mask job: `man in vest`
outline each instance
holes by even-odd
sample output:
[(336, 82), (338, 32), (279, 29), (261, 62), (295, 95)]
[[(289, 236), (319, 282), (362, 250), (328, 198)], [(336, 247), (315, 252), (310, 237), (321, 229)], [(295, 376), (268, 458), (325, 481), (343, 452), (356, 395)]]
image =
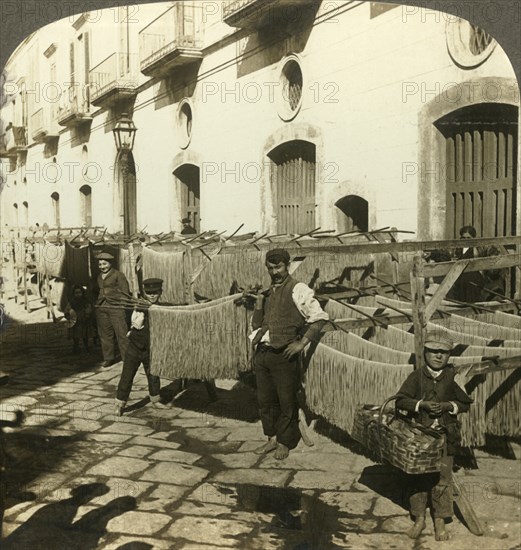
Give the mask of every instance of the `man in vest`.
[(255, 348), (255, 363), (257, 387), (257, 395), (264, 434), (268, 437), (268, 442), (260, 447), (255, 452), (261, 455), (275, 450), (275, 459), (282, 460), (287, 457), (290, 450), (296, 447), (300, 438), (298, 422), (298, 407), (297, 394), (300, 386), (299, 355), (309, 342), (318, 339), (322, 328), (328, 317), (314, 297), (314, 292), (306, 284), (296, 281), (289, 275), (288, 268), (290, 261), (289, 253), (283, 249), (273, 249), (266, 254), (266, 267), (273, 283), (266, 293), (259, 292), (255, 297), (256, 301), (252, 322), (254, 331), (250, 337)]

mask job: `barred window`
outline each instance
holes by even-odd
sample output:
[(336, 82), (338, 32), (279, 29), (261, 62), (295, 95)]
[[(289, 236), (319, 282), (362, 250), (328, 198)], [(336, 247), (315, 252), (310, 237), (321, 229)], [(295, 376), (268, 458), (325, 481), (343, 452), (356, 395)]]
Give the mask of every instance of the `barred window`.
[(470, 23), (469, 22), (470, 29), (469, 46), (470, 50), (473, 55), (479, 55), (483, 53), (488, 47), (492, 43), (493, 39), (488, 33), (479, 27)]
[(280, 75), (280, 89), (281, 91), (279, 103), (279, 116), (286, 121), (292, 120), (297, 114), (301, 106), (303, 94), (303, 81), (304, 81), (302, 69), (299, 60), (295, 55), (290, 55), (283, 63)]

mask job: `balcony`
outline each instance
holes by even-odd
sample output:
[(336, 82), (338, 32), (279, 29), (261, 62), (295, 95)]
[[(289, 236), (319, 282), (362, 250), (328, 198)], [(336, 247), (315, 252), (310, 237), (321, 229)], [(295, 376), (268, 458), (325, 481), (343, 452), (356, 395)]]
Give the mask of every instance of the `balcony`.
[(108, 106), (112, 105), (120, 100), (128, 99), (136, 95), (136, 89), (138, 84), (137, 77), (137, 54), (115, 52), (95, 67), (90, 72), (90, 99), (92, 104), (96, 106)]
[(92, 120), (92, 117), (89, 113), (89, 87), (71, 86), (63, 92), (58, 106), (56, 118), (59, 125), (69, 127), (78, 125)]
[(12, 126), (11, 124), (5, 129), (4, 138), (5, 147), (2, 152), (2, 157), (10, 157), (15, 156), (19, 153), (27, 150), (27, 131), (25, 126)]
[(145, 76), (162, 77), (178, 67), (199, 61), (202, 57), (203, 20), (202, 13), (202, 6), (182, 3), (178, 3), (170, 8), (139, 32), (140, 57), (140, 70)]
[(223, 5), (223, 21), (230, 26), (234, 27), (250, 29), (258, 29), (265, 26), (280, 23), (287, 23), (294, 22), (302, 18), (302, 11), (317, 4), (317, 0), (224, 0)]
[(31, 117), (31, 135), (33, 140), (38, 143), (41, 143), (52, 139), (58, 137), (59, 133), (55, 125), (54, 121), (50, 115), (49, 110), (44, 107), (40, 107)]

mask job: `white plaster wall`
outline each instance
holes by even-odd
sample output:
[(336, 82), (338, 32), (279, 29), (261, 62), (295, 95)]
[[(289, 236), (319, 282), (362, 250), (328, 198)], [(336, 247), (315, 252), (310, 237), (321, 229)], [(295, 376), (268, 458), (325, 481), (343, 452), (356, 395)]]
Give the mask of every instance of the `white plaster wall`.
[[(447, 52), (444, 17), (426, 17), (419, 9), (414, 15), (399, 7), (370, 20), (368, 1), (325, 22), (325, 11), (335, 6), (325, 2), (318, 15), (323, 21), (306, 31), (307, 39), (287, 38), (268, 48), (254, 33), (237, 32), (222, 22), (222, 12), (205, 7), (205, 44), (208, 49), (200, 67), (192, 98), (194, 119), (191, 143), (186, 150), (180, 148), (176, 125), (177, 106), (184, 93), (178, 91), (175, 100), (156, 97), (165, 91), (164, 82), (153, 83), (141, 73), (133, 118), (138, 129), (134, 151), (137, 173), (138, 227), (153, 233), (179, 229), (178, 211), (174, 207), (174, 159), (180, 155), (200, 159), (201, 179), (201, 229), (234, 230), (243, 222), (243, 231), (264, 230), (269, 221), (264, 212), (263, 189), (267, 182), (266, 141), (278, 133), (290, 136), (298, 128), (318, 128), (317, 173), (317, 219), (322, 228), (335, 228), (335, 201), (347, 194), (357, 194), (369, 201), (370, 228), (392, 226), (417, 231), (418, 147), (418, 114), (424, 105), (449, 86), (478, 76), (515, 77), (509, 61), (499, 45), (484, 64), (470, 71), (456, 66)], [(80, 186), (86, 183), (92, 186), (93, 224), (116, 228), (118, 211), (113, 187), (116, 152), (111, 131), (112, 111), (94, 108), (87, 160), (96, 166), (83, 176), (82, 144), (75, 144), (69, 129), (61, 129), (57, 162), (62, 168), (62, 177), (55, 183), (38, 181), (31, 175), (51, 160), (43, 157), (43, 144), (31, 144), (27, 155), (28, 189), (21, 188), (22, 171), (7, 176), (9, 186), (2, 192), (2, 219), (8, 219), (14, 202), (30, 201), (30, 222), (50, 223), (52, 191), (60, 192), (62, 226), (80, 226)], [(297, 48), (305, 78), (302, 107), (292, 122), (282, 122), (270, 90), (278, 90), (280, 59)], [(8, 66), (10, 73), (31, 75), (26, 52), (35, 43), (42, 52), (54, 40), (60, 52), (66, 51), (68, 40), (76, 32), (61, 24), (59, 33), (49, 25), (16, 51)], [(114, 10), (106, 10), (96, 20), (85, 23), (92, 36), (91, 68), (119, 46)], [(131, 14), (131, 43), (137, 49), (139, 31), (166, 8), (163, 4), (139, 6), (139, 12)], [(255, 47), (259, 52), (238, 64), (234, 61), (239, 53)], [(493, 90), (475, 90), (484, 100), (493, 99)], [(189, 89), (189, 82), (183, 83), (183, 72), (178, 81), (173, 77), (174, 86)], [(67, 66), (58, 74), (67, 75)], [(2, 119), (9, 117), (2, 108)]]

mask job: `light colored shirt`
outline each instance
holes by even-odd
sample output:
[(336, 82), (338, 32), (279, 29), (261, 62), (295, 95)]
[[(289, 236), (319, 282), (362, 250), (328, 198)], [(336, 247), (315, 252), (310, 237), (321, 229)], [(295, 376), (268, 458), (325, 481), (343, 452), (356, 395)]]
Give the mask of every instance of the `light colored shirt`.
[[(295, 305), (300, 313), (308, 324), (309, 324), (322, 320), (326, 321), (329, 320), (329, 316), (321, 307), (319, 303), (314, 296), (314, 291), (304, 283), (300, 282), (295, 284), (292, 293), (292, 298)], [(269, 334), (268, 330), (259, 341), (266, 344), (270, 344)], [(255, 330), (249, 335), (249, 338), (252, 342), (260, 328)], [(272, 292), (277, 292), (277, 286), (272, 287)]]

